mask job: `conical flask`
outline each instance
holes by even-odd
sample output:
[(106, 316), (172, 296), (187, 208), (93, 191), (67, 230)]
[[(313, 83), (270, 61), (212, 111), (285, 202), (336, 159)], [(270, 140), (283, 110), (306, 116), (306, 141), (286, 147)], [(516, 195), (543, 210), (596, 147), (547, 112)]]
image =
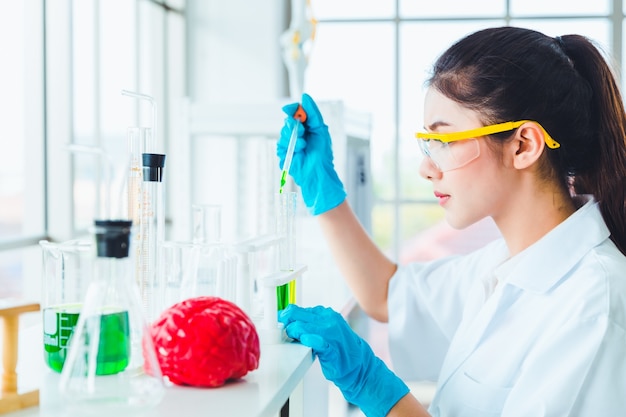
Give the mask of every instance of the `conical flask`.
[(59, 389), (69, 410), (83, 414), (122, 415), (137, 415), (150, 412), (150, 408), (160, 402), (164, 393), (163, 380), (135, 281), (132, 275), (133, 265), (129, 255), (129, 247), (132, 221), (95, 221), (94, 230), (97, 254), (94, 264), (93, 276), (71, 340), (67, 357), (61, 375)]

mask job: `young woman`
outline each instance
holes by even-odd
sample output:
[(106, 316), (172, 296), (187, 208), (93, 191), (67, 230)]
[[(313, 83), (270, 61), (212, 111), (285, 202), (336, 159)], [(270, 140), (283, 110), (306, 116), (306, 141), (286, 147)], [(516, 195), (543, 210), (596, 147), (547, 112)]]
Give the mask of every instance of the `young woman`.
[[(332, 309), (289, 307), (280, 315), (288, 335), (313, 348), (327, 378), (335, 383), (349, 401), (359, 406), (369, 416), (539, 416), (626, 415), (626, 116), (616, 81), (601, 54), (588, 39), (574, 34), (553, 38), (535, 31), (511, 27), (486, 29), (467, 36), (448, 49), (435, 63), (425, 99), (425, 132), (416, 134), (425, 157), (419, 173), (430, 182), (450, 224), (459, 229), (490, 216), (504, 237), (471, 254), (400, 266), (385, 257), (368, 238), (345, 200), (345, 192), (333, 168), (330, 135), (314, 102), (305, 94), (301, 103), (309, 115), (300, 136), (291, 171), (311, 212), (318, 216), (341, 270), (363, 309), (374, 319), (389, 322), (390, 346), (396, 377)], [(437, 380), (437, 392), (427, 413), (399, 378)], [(288, 116), (277, 147), (282, 166), (292, 120)], [(295, 104), (283, 108), (289, 116), (295, 111)]]

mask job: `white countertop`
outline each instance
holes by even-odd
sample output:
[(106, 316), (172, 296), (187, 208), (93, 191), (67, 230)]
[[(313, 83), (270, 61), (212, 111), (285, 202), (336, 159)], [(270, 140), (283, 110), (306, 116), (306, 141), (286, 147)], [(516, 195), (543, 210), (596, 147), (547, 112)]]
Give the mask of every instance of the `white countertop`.
[[(153, 417), (223, 416), (234, 417), (276, 417), (287, 400), (298, 386), (313, 363), (314, 358), (310, 349), (297, 343), (285, 343), (261, 345), (261, 351), (259, 368), (249, 373), (240, 380), (229, 382), (220, 388), (199, 388), (176, 386), (168, 386), (163, 399), (160, 404), (143, 415)], [(7, 417), (67, 417), (71, 415), (61, 402), (57, 387), (60, 375), (48, 369), (43, 369), (40, 390), (40, 406), (8, 414)]]

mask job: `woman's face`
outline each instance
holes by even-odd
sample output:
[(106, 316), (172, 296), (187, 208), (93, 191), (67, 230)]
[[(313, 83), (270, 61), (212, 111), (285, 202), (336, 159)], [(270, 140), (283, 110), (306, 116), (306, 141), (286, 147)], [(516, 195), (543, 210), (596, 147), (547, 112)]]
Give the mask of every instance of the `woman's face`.
[[(448, 146), (456, 147), (462, 152), (462, 147), (479, 145), (480, 155), (461, 167), (443, 172), (428, 158), (424, 158), (420, 167), (420, 175), (432, 182), (435, 196), (446, 211), (446, 219), (451, 226), (458, 229), (464, 228), (488, 216), (496, 217), (500, 215), (506, 207), (514, 190), (512, 174), (514, 170), (507, 170), (504, 163), (487, 145), (485, 137), (474, 141), (461, 141), (452, 143)], [(446, 97), (431, 87), (426, 94), (424, 122), (426, 130), (436, 133), (447, 133), (463, 131), (482, 127), (478, 113), (463, 107), (458, 103)]]

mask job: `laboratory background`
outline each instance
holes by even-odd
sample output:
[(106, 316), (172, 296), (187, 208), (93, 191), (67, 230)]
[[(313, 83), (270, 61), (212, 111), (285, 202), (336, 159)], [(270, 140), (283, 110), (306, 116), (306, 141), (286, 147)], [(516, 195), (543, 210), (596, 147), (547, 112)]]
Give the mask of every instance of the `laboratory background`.
[[(422, 156), (413, 135), (422, 127), (423, 84), (432, 63), (452, 42), (477, 29), (505, 25), (533, 28), (552, 36), (579, 33), (597, 41), (623, 81), (625, 6), (621, 0), (572, 1), (568, 0), (442, 0), (438, 1), (388, 0), (3, 0), (0, 16), (0, 127), (0, 304), (42, 301), (42, 241), (61, 242), (87, 237), (95, 219), (122, 218), (127, 214), (129, 137), (133, 127), (150, 131), (152, 152), (166, 155), (162, 181), (164, 240), (181, 242), (193, 239), (193, 207), (220, 207), (219, 241), (234, 244), (266, 234), (272, 215), (269, 207), (281, 175), (275, 148), (285, 116), (281, 106), (298, 101), (304, 91), (318, 102), (332, 134), (336, 168), (346, 188), (349, 201), (367, 231), (390, 258), (401, 263), (470, 251), (499, 236), (488, 219), (459, 232), (446, 225), (429, 183), (418, 175)], [(348, 315), (382, 358), (387, 361), (385, 325), (359, 317), (314, 220), (298, 199), (296, 259), (306, 265), (300, 290), (302, 304), (327, 304)], [(343, 404), (339, 393), (329, 386), (325, 399), (329, 416), (362, 415)], [(26, 314), (19, 329), (37, 325), (40, 315)], [(297, 194), (297, 185), (286, 185)]]

